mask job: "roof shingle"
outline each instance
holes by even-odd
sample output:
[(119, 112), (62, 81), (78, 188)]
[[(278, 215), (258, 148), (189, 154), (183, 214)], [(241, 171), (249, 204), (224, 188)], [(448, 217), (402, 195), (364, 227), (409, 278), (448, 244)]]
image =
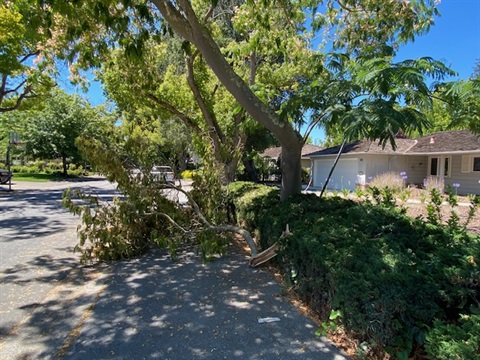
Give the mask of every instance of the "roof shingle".
[(476, 151), (480, 150), (480, 141), (479, 136), (467, 130), (460, 130), (458, 131), (449, 131), (441, 132), (426, 136), (417, 139), (417, 143), (413, 148), (408, 151), (408, 153), (432, 153), (445, 152), (468, 151)]
[[(480, 151), (480, 135), (477, 135), (468, 130), (460, 130), (456, 131), (450, 131), (440, 132), (415, 139), (396, 139), (396, 147), (395, 151), (388, 142), (384, 148), (376, 141), (370, 141), (365, 139), (346, 144), (341, 154), (357, 154), (361, 153), (380, 154), (413, 154), (461, 152), (465, 152)], [(337, 154), (341, 146), (335, 146), (310, 154), (310, 156), (320, 156)]]

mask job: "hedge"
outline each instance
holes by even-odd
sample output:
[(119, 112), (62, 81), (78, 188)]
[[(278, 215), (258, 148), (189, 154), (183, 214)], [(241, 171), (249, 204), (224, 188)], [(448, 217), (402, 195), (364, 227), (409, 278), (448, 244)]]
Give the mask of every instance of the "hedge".
[[(480, 351), (480, 336), (467, 335), (473, 331), (478, 333), (480, 294), (480, 242), (478, 237), (461, 231), (455, 232), (446, 227), (429, 224), (419, 219), (409, 218), (397, 210), (338, 198), (321, 199), (314, 195), (297, 195), (280, 204), (277, 189), (250, 183), (235, 183), (230, 186), (230, 199), (239, 223), (258, 234), (260, 246), (266, 248), (276, 242), (280, 242), (281, 250), (275, 261), (283, 274), (287, 285), (303, 299), (325, 324), (341, 325), (360, 344), (358, 356), (370, 358), (383, 358), (387, 352), (392, 358), (403, 359), (425, 351), (431, 359), (473, 359)], [(280, 240), (281, 234), (288, 223), (292, 235)], [(337, 314), (333, 322), (331, 314)]]

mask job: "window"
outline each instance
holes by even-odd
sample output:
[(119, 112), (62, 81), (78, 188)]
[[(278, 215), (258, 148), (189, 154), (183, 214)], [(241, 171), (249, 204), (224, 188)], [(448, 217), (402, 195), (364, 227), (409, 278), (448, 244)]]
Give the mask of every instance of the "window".
[(480, 157), (474, 157), (473, 160), (473, 171), (480, 171)]
[(450, 161), (449, 157), (446, 157), (444, 160), (444, 177), (449, 177), (450, 175)]

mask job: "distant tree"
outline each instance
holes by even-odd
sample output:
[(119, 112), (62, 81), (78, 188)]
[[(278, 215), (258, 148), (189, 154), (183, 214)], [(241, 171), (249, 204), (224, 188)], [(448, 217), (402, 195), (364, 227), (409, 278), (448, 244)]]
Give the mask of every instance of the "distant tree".
[(117, 129), (121, 135), (121, 145), (125, 153), (125, 157), (129, 159), (133, 164), (146, 170), (154, 165), (169, 165), (177, 171), (181, 171), (185, 169), (192, 146), (192, 140), (190, 134), (182, 123), (177, 121), (171, 116), (161, 117), (166, 114), (160, 114), (147, 107), (144, 106), (130, 111), (122, 111), (121, 123)]
[(432, 94), (433, 100), (433, 106), (423, 110), (432, 124), (426, 131), (429, 133), (454, 129), (468, 129), (475, 133), (480, 133), (480, 60), (476, 61), (471, 78), (464, 80), (436, 84), (435, 90)]
[[(201, 57), (194, 55), (186, 55), (181, 48), (179, 39), (171, 38), (160, 44), (150, 43), (141, 58), (124, 57), (124, 51), (113, 51), (108, 57), (99, 76), (104, 83), (107, 95), (114, 100), (128, 119), (128, 128), (141, 126), (144, 130), (155, 131), (157, 147), (161, 145), (164, 153), (171, 152), (174, 158), (184, 152), (186, 145), (181, 142), (188, 142), (189, 148), (203, 157), (208, 152), (212, 153), (212, 158), (221, 170), (225, 182), (233, 181), (245, 141), (245, 131), (238, 125), (245, 115), (243, 111), (233, 112), (238, 106), (230, 95), (218, 83), (215, 77), (203, 62)], [(165, 151), (167, 143), (172, 151)]]
[(54, 159), (61, 158), (63, 165), (63, 174), (67, 176), (68, 163), (79, 163), (82, 158), (76, 143), (76, 139), (82, 135), (87, 136), (91, 136), (99, 131), (98, 122), (94, 124), (95, 117), (93, 111), (89, 106), (87, 102), (77, 95), (69, 95), (62, 91), (55, 91), (53, 96), (45, 101), (40, 108), (29, 111), (23, 138), (26, 143), (26, 153), (37, 158), (50, 159)]
[(475, 80), (476, 79), (480, 78), (480, 59), (477, 59), (472, 76)]

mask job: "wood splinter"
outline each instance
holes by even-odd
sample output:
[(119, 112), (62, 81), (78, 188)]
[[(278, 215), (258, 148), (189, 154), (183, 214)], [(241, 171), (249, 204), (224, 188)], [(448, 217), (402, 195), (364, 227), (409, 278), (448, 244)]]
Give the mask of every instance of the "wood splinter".
[[(255, 267), (268, 261), (277, 255), (277, 250), (278, 252), (280, 245), (279, 247), (278, 243), (275, 243), (267, 249), (263, 251), (256, 256), (251, 259), (249, 263), (250, 267)], [(289, 229), (289, 225), (287, 223), (286, 228), (286, 229), (279, 238), (285, 238), (291, 236), (292, 234)]]

